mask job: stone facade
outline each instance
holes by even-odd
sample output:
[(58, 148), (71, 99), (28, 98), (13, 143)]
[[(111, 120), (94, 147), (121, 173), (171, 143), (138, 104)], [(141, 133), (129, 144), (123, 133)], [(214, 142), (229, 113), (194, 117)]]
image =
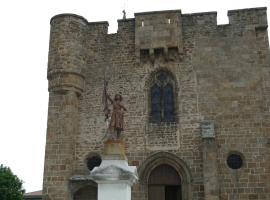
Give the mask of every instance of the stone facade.
[[(48, 67), (49, 94), (48, 120), (43, 192), (44, 200), (83, 200), (88, 198), (95, 199), (96, 193), (95, 184), (90, 181), (72, 181), (71, 176), (88, 175), (87, 160), (92, 155), (102, 155), (104, 145), (103, 140), (105, 129), (102, 100), (104, 77), (109, 81), (108, 91), (111, 95), (121, 93), (127, 110), (125, 114), (125, 128), (123, 138), (126, 145), (126, 154), (130, 165), (137, 165), (140, 179), (139, 183), (133, 187), (132, 200), (148, 200), (148, 178), (155, 167), (165, 164), (173, 167), (181, 178), (182, 200), (240, 200), (255, 199), (266, 200), (270, 198), (270, 57), (267, 28), (266, 8), (253, 8), (228, 11), (229, 25), (217, 25), (217, 12), (186, 14), (181, 14), (180, 10), (139, 13), (135, 14), (135, 18), (118, 20), (118, 33), (108, 34), (108, 22), (89, 22), (81, 16), (70, 14), (58, 15), (52, 18)], [(174, 106), (175, 122), (152, 123), (150, 119), (151, 111), (150, 89), (153, 78), (161, 69), (171, 75), (174, 87)], [(240, 154), (244, 164), (238, 169), (231, 169), (226, 162), (231, 153)]]

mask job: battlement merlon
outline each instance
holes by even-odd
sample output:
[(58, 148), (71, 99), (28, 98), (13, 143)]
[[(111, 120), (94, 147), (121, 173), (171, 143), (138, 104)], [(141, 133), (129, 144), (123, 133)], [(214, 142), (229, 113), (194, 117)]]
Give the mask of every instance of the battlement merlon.
[[(217, 12), (207, 12), (187, 14), (181, 14), (181, 10), (167, 10), (163, 11), (155, 11), (151, 12), (135, 13), (135, 51), (138, 62), (140, 60), (141, 52), (147, 52), (152, 59), (156, 51), (161, 51), (166, 55), (171, 48), (177, 49), (180, 54), (183, 52), (183, 32), (187, 27), (191, 27), (199, 32), (206, 30), (211, 33), (215, 33), (219, 25), (217, 23)], [(253, 8), (237, 10), (232, 10), (228, 11), (229, 23), (228, 25), (232, 28), (231, 31), (236, 27), (236, 29), (249, 30), (255, 30), (256, 29), (267, 30), (267, 7), (261, 7), (259, 8)]]
[(243, 9), (235, 10), (229, 10), (228, 13), (229, 20), (229, 24), (234, 25), (253, 25), (256, 27), (267, 27), (268, 24), (267, 19), (267, 7), (260, 7), (256, 8)]
[[(125, 29), (124, 25), (127, 24), (130, 28), (130, 23), (136, 21), (136, 25), (140, 26), (142, 21), (139, 20), (145, 18), (144, 25), (149, 25), (149, 21), (147, 19), (151, 18), (151, 16), (160, 16), (155, 20), (157, 21), (165, 23), (170, 19), (171, 22), (173, 22), (170, 17), (174, 15), (179, 15), (183, 18), (187, 19), (192, 18), (194, 25), (201, 25), (205, 24), (212, 25), (217, 25), (217, 12), (209, 12), (193, 13), (181, 14), (181, 10), (171, 10), (155, 11), (147, 12), (135, 13), (135, 18), (123, 19), (118, 19), (118, 33), (119, 29)], [(263, 26), (267, 27), (267, 7), (258, 7), (256, 8), (249, 8), (245, 9), (229, 10), (227, 15), (228, 15), (230, 25), (248, 25)], [(88, 27), (88, 29), (92, 30), (96, 29), (100, 30), (100, 34), (108, 34), (108, 28), (109, 24), (107, 21), (89, 22), (84, 17), (74, 14), (68, 13), (66, 14), (62, 14), (56, 15), (52, 17), (50, 23), (53, 24), (57, 21), (62, 19), (67, 21), (71, 20), (75, 22), (80, 23)], [(164, 20), (159, 20), (164, 16)]]
[[(84, 71), (86, 66), (87, 54), (87, 39), (92, 35), (95, 37), (102, 37), (108, 35), (108, 21), (92, 22), (88, 22), (84, 17), (73, 14), (61, 14), (53, 17), (50, 22), (51, 26), (50, 44), (48, 68), (49, 91), (64, 90), (75, 90), (79, 95), (84, 89)], [(207, 12), (186, 14), (182, 14), (180, 10), (166, 10), (164, 11), (159, 11), (135, 13), (135, 18), (118, 20), (118, 30), (117, 34), (126, 36), (135, 37), (135, 47), (136, 61), (140, 60), (140, 56), (146, 52), (152, 59), (155, 52), (163, 52), (166, 57), (168, 57), (168, 52), (177, 50), (180, 55), (183, 51), (183, 31), (189, 27), (198, 32), (203, 31), (215, 33), (219, 25), (217, 25), (217, 12)], [(261, 7), (259, 8), (253, 8), (228, 11), (229, 22), (227, 31), (234, 31), (234, 29), (251, 30), (260, 30), (265, 36), (268, 25), (267, 20), (267, 7)]]
[[(267, 7), (257, 7), (253, 8), (240, 9), (232, 10), (228, 10), (229, 24), (234, 25), (240, 25), (238, 24), (247, 25), (262, 25), (266, 26), (268, 24), (267, 21)], [(195, 18), (195, 22), (197, 17), (198, 19), (198, 24), (202, 23), (203, 21), (213, 24), (217, 25), (217, 11), (207, 12), (191, 13), (183, 14), (182, 15), (180, 10), (165, 10), (163, 11), (157, 11), (147, 12), (135, 13), (135, 18), (139, 18), (142, 16), (164, 15), (164, 14), (168, 16), (169, 15), (175, 13), (181, 14), (182, 18), (183, 17), (189, 18), (187, 17)], [(212, 20), (208, 19), (211, 18)]]

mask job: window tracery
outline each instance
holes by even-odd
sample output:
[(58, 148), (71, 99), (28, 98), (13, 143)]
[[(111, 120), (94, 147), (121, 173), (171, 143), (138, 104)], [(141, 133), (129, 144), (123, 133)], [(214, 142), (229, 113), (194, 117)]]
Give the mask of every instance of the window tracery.
[(174, 88), (174, 82), (171, 76), (165, 71), (160, 71), (154, 75), (151, 87), (150, 88), (150, 100), (151, 108), (150, 117), (150, 121), (154, 123), (167, 122), (175, 122), (175, 104), (174, 97), (175, 99)]

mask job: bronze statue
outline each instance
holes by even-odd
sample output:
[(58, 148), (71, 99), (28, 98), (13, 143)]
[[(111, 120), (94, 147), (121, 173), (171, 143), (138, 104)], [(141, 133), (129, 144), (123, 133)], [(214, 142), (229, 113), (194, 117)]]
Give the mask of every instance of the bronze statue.
[(109, 131), (112, 133), (116, 133), (117, 138), (120, 138), (121, 131), (123, 131), (124, 119), (124, 111), (127, 111), (123, 104), (122, 103), (122, 97), (120, 94), (116, 94), (114, 99), (112, 100), (108, 94), (107, 95), (107, 96), (110, 102), (113, 106), (113, 110), (110, 121), (109, 127)]
[[(107, 88), (107, 82), (105, 82), (104, 87), (104, 108), (105, 120), (107, 123), (107, 130), (110, 135), (111, 138), (114, 139), (119, 139), (122, 131), (124, 130), (124, 111), (128, 111), (127, 110), (122, 103), (123, 98), (122, 97), (120, 94), (116, 94), (113, 100), (107, 92), (106, 86)], [(110, 102), (113, 108), (112, 114), (111, 111), (109, 108), (107, 100)]]

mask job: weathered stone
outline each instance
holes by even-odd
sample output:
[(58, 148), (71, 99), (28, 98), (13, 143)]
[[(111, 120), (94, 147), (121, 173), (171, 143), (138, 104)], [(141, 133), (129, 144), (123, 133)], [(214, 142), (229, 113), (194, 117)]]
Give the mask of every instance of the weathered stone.
[[(87, 185), (89, 171), (86, 165), (86, 158), (90, 153), (102, 154), (104, 146), (103, 139), (106, 127), (104, 123), (101, 100), (103, 90), (104, 74), (109, 83), (108, 90), (110, 94), (120, 93), (127, 108), (123, 133), (126, 155), (130, 163), (136, 163), (142, 181), (133, 187), (132, 200), (148, 200), (148, 187), (147, 178), (155, 167), (164, 164), (172, 166), (182, 179), (182, 199), (204, 200), (206, 195), (215, 195), (221, 200), (270, 199), (270, 160), (269, 136), (270, 128), (270, 59), (267, 26), (266, 7), (229, 11), (229, 25), (217, 25), (217, 12), (184, 14), (179, 11), (166, 11), (136, 14), (134, 19), (118, 20), (118, 33), (108, 34), (108, 22), (90, 22), (79, 16), (68, 14), (55, 16), (51, 22), (51, 34), (48, 66), (49, 96), (47, 135), (43, 189), (44, 199), (53, 200), (86, 199), (87, 195), (96, 197), (96, 185)], [(174, 107), (176, 122), (155, 124), (150, 122), (150, 81), (153, 75), (160, 70), (165, 70), (171, 73), (175, 81), (174, 90)], [(243, 167), (235, 170), (229, 168), (225, 161), (231, 152), (239, 153), (243, 158)], [(202, 135), (201, 129), (204, 121), (212, 121), (215, 126), (214, 133), (212, 128)], [(211, 188), (213, 182), (205, 183), (206, 178), (218, 181), (219, 190), (217, 195), (216, 187)], [(216, 165), (217, 171), (207, 174), (207, 160), (211, 166)], [(72, 186), (75, 174), (83, 179)], [(143, 19), (144, 27), (139, 27)], [(202, 139), (205, 134), (208, 139)], [(209, 142), (214, 140), (215, 144)]]

